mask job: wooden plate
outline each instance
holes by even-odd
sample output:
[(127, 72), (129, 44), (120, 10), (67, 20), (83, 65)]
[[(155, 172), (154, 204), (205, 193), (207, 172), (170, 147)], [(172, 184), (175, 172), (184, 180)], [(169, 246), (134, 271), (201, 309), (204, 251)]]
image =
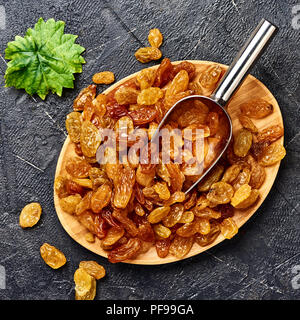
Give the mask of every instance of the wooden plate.
[[(237, 117), (239, 113), (239, 105), (248, 100), (257, 97), (262, 98), (270, 102), (274, 107), (274, 112), (266, 118), (253, 121), (260, 131), (261, 130), (271, 125), (279, 124), (283, 126), (283, 121), (280, 109), (276, 100), (267, 88), (258, 80), (254, 76), (249, 75), (243, 84), (236, 93), (228, 105), (228, 110), (233, 122), (233, 133), (242, 128)], [(75, 217), (64, 212), (61, 208), (57, 194), (54, 191), (54, 203), (59, 220), (66, 231), (74, 240), (89, 250), (103, 257), (107, 257), (107, 253), (100, 247), (100, 240), (96, 238), (95, 243), (90, 243), (85, 240), (85, 233), (88, 231), (79, 223)], [(273, 166), (266, 168), (267, 177), (260, 190), (261, 195), (259, 201), (253, 206), (245, 210), (235, 210), (234, 220), (239, 228), (255, 213), (267, 196), (275, 180), (280, 164), (278, 163)], [(139, 255), (136, 259), (125, 261), (126, 263), (148, 265), (164, 264), (177, 261), (178, 259), (170, 255), (163, 259), (158, 257), (155, 249), (153, 246), (148, 252)], [(66, 175), (65, 167), (65, 161), (70, 157), (75, 155), (74, 147), (68, 136), (60, 153), (57, 165), (55, 177), (62, 175)], [(213, 243), (205, 247), (201, 247), (195, 243), (189, 253), (184, 259), (198, 254), (207, 250), (225, 239), (221, 234)], [(210, 64), (215, 62), (191, 60), (196, 66), (197, 70), (197, 75)], [(124, 82), (135, 76), (137, 72), (125, 78), (114, 84), (103, 93), (107, 93)], [(220, 64), (220, 66), (226, 69), (227, 66)], [(279, 142), (283, 143), (283, 136)], [(173, 63), (175, 64), (181, 62), (181, 60)], [(154, 69), (159, 66), (153, 66)]]

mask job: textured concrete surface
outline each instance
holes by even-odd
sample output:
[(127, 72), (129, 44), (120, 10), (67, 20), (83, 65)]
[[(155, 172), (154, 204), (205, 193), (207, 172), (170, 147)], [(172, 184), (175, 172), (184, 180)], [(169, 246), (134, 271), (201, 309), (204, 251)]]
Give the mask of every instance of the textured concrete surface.
[[(86, 48), (84, 55), (87, 62), (81, 75), (76, 75), (75, 90), (65, 90), (62, 99), (50, 94), (44, 102), (38, 99), (34, 100), (22, 91), (3, 87), (6, 64), (0, 59), (1, 86), (0, 91), (0, 258), (0, 299), (74, 299), (73, 274), (81, 260), (93, 259), (104, 265), (107, 271), (107, 277), (98, 283), (96, 299), (300, 299), (300, 292), (293, 271), (300, 262), (300, 211), (299, 207), (300, 129), (299, 113), (300, 97), (300, 30), (292, 27), (292, 9), (300, 0), (277, 1), (273, 0), (151, 0), (147, 1), (131, 0), (94, 1), (90, 0), (16, 0), (0, 1), (0, 52), (3, 57), (7, 42), (12, 40), (16, 34), (23, 35), (26, 29), (33, 26), (39, 17), (60, 19), (66, 21), (66, 32), (78, 34), (78, 42)], [(52, 196), (53, 179), (57, 159), (66, 135), (64, 127), (65, 116), (71, 109), (72, 101), (81, 89), (89, 84), (94, 73), (100, 70), (112, 70), (118, 80), (145, 67), (134, 59), (134, 51), (146, 43), (149, 28), (159, 27), (166, 38), (162, 47), (163, 54), (172, 60), (189, 59), (212, 60), (228, 64), (250, 33), (262, 17), (272, 20), (281, 29), (272, 44), (252, 72), (273, 92), (281, 107), (285, 125), (285, 144), (288, 156), (283, 160), (277, 179), (268, 197), (252, 219), (242, 228), (237, 236), (198, 256), (175, 264), (147, 267), (122, 264), (113, 265), (82, 247), (71, 239), (62, 228), (55, 213)], [(68, 263), (59, 270), (51, 270), (40, 258), (39, 247), (44, 242), (48, 242), (62, 249), (67, 257)], [(18, 224), (19, 211), (31, 200), (42, 203), (43, 213), (40, 223), (30, 230), (22, 230)]]

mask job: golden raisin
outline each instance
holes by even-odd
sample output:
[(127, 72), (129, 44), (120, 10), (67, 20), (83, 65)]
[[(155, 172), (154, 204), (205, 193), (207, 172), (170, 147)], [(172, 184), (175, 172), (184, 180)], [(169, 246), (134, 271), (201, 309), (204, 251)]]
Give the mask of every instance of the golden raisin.
[(144, 89), (138, 94), (137, 101), (138, 105), (154, 105), (158, 100), (162, 98), (164, 94), (162, 90), (160, 88), (156, 87), (150, 87), (146, 89)]
[(81, 130), (80, 143), (83, 154), (87, 157), (91, 157), (95, 156), (97, 150), (101, 142), (101, 136), (97, 127), (90, 122), (88, 121), (84, 121), (82, 125)]
[(212, 184), (219, 181), (221, 177), (224, 170), (224, 167), (221, 165), (217, 164), (205, 177), (198, 185), (197, 187), (198, 191), (203, 192), (209, 191), (209, 188), (210, 190)]
[(93, 167), (89, 170), (89, 177), (92, 182), (92, 185), (94, 190), (101, 186), (101, 185), (107, 183), (108, 185), (110, 181), (109, 180), (107, 176), (105, 171), (100, 169), (101, 168)]
[(170, 78), (170, 73), (173, 69), (173, 66), (169, 58), (164, 58), (161, 62), (157, 70), (156, 71), (156, 77), (154, 82), (154, 86), (162, 88), (168, 82)]
[(85, 235), (85, 240), (90, 243), (94, 243), (95, 241), (95, 237), (93, 233), (89, 232), (88, 231)]
[(96, 234), (94, 219), (94, 214), (92, 211), (88, 210), (86, 210), (80, 215), (78, 217), (79, 222), (89, 231), (94, 234)]
[(234, 194), (234, 190), (230, 184), (223, 182), (217, 182), (212, 185), (208, 194), (207, 195), (207, 199), (212, 202), (218, 204), (222, 204), (229, 203)]
[(89, 173), (90, 168), (91, 170), (91, 166), (85, 159), (75, 158), (69, 158), (67, 161), (65, 168), (66, 168), (67, 173), (68, 173), (72, 176), (78, 178), (84, 178), (88, 177)]
[(96, 279), (87, 272), (86, 273), (85, 269), (79, 267), (75, 272), (74, 274), (75, 290), (75, 299), (78, 300), (94, 300), (96, 293)]
[(137, 83), (141, 90), (146, 89), (152, 86), (155, 80), (156, 75), (156, 71), (152, 69), (148, 68), (141, 70), (136, 77), (136, 79)]
[(232, 185), (234, 189), (235, 190), (239, 189), (242, 185), (247, 184), (248, 184), (251, 178), (251, 173), (250, 169), (246, 168), (243, 168), (241, 172), (239, 173), (237, 177), (232, 183)]
[(176, 235), (171, 244), (169, 250), (170, 254), (174, 256), (179, 259), (181, 259), (188, 254), (192, 247), (194, 242), (194, 237), (187, 237), (189, 238), (178, 236), (180, 235)]
[(210, 224), (211, 226), (210, 232), (207, 234), (199, 234), (201, 233), (196, 234), (195, 238), (195, 242), (201, 246), (204, 247), (214, 242), (219, 235), (220, 233), (220, 228), (218, 224), (214, 222)]
[(27, 204), (22, 210), (19, 219), (19, 223), (22, 228), (24, 228), (33, 227), (40, 219), (40, 218), (42, 211), (41, 205), (38, 203), (35, 202)]
[(258, 133), (256, 137), (258, 142), (260, 143), (265, 142), (267, 141), (269, 144), (277, 140), (284, 135), (284, 130), (282, 126), (278, 125), (274, 125), (269, 127), (268, 127)]
[(236, 224), (232, 218), (227, 218), (223, 220), (220, 225), (220, 229), (222, 234), (226, 239), (230, 239), (238, 232), (238, 228)]
[(98, 264), (97, 262), (93, 261), (81, 261), (79, 265), (79, 268), (83, 268), (86, 272), (97, 280), (98, 280), (104, 277), (105, 275), (105, 271), (104, 267)]
[(195, 208), (197, 210), (202, 210), (207, 207), (209, 206), (210, 202), (207, 198), (205, 194), (202, 194), (197, 200)]
[(122, 261), (135, 258), (141, 248), (142, 242), (140, 239), (136, 238), (130, 238), (127, 243), (123, 244), (116, 248), (110, 251), (108, 255), (108, 260), (113, 263), (121, 262)]
[(254, 204), (257, 200), (258, 199), (260, 194), (258, 190), (256, 189), (252, 189), (250, 195), (245, 199), (241, 202), (235, 206), (238, 209), (246, 209)]
[(144, 173), (142, 172), (142, 168), (140, 163), (139, 165), (136, 172), (136, 181), (142, 186), (146, 187), (152, 185), (153, 180), (155, 176), (155, 168), (153, 168), (150, 172)]
[(99, 116), (101, 118), (105, 115), (106, 111), (107, 96), (104, 94), (98, 94), (96, 98), (92, 100), (92, 103), (94, 110), (95, 115)]
[(250, 117), (250, 118), (259, 119), (263, 118), (269, 115), (273, 112), (273, 105), (267, 101), (263, 99), (259, 98), (257, 98), (246, 102), (240, 105), (240, 109), (243, 115)]
[(66, 183), (68, 179), (65, 177), (61, 176), (57, 176), (55, 179), (54, 184), (54, 189), (57, 194), (59, 198), (66, 197), (68, 194)]
[(111, 249), (112, 245), (113, 245), (120, 239), (124, 236), (125, 231), (123, 228), (119, 228), (113, 227), (109, 229), (104, 239), (103, 239), (101, 244), (102, 248), (107, 249)]
[(80, 111), (84, 110), (84, 106), (89, 102), (90, 102), (95, 98), (96, 94), (96, 85), (89, 85), (88, 87), (81, 90), (79, 94), (74, 101), (73, 106), (74, 111)]
[(121, 209), (115, 209), (112, 214), (113, 217), (117, 219), (126, 230), (132, 237), (135, 237), (138, 233), (138, 228), (137, 228), (135, 223), (127, 216), (127, 210)]
[(219, 219), (221, 217), (221, 213), (210, 208), (211, 207), (206, 207), (200, 210), (196, 207), (194, 207), (192, 213), (193, 211), (194, 215), (200, 218), (211, 219)]
[(193, 91), (193, 94), (198, 95), (203, 95), (203, 90), (199, 82), (195, 81), (191, 82), (190, 82), (188, 86), (188, 89)]
[(164, 258), (168, 255), (169, 251), (169, 248), (171, 244), (170, 238), (165, 238), (167, 239), (161, 238), (163, 239), (160, 239), (155, 242), (155, 246), (157, 254), (160, 258)]
[(79, 186), (90, 189), (93, 189), (93, 184), (91, 179), (87, 179), (73, 178), (72, 181), (73, 181), (79, 185)]
[(165, 182), (164, 183), (158, 182), (153, 186), (153, 187), (157, 194), (159, 195), (160, 199), (164, 200), (168, 200), (169, 199), (171, 195), (169, 190)]
[(60, 205), (63, 211), (64, 211), (70, 214), (75, 214), (77, 205), (79, 204), (82, 198), (81, 197), (79, 194), (74, 194), (76, 195), (71, 195), (60, 199)]
[(100, 213), (103, 208), (109, 204), (111, 200), (112, 190), (110, 186), (106, 184), (104, 184), (98, 188), (93, 194), (91, 197), (91, 201), (90, 204), (92, 211), (96, 213)]
[(181, 171), (178, 164), (176, 163), (171, 162), (166, 164), (166, 167), (168, 171), (170, 176), (171, 188), (172, 192), (181, 191), (185, 177), (183, 173)]
[(141, 107), (137, 110), (129, 111), (128, 113), (129, 115), (132, 119), (134, 123), (134, 125), (138, 126), (144, 124), (146, 124), (153, 121), (156, 118), (157, 112), (154, 106), (139, 106)]
[(184, 212), (184, 206), (180, 203), (178, 203), (173, 205), (169, 208), (171, 208), (167, 216), (165, 216), (162, 220), (163, 224), (167, 227), (172, 227), (181, 220), (182, 216)]
[(196, 222), (194, 221), (192, 222), (186, 223), (184, 224), (176, 230), (176, 234), (182, 237), (191, 237), (196, 233), (198, 232), (198, 226)]
[(137, 103), (137, 99), (139, 92), (137, 89), (131, 87), (125, 86), (121, 86), (115, 93), (115, 98), (119, 105), (126, 105), (133, 104)]
[(236, 207), (250, 196), (251, 192), (251, 188), (248, 184), (244, 184), (236, 190), (233, 197), (232, 197), (231, 201), (231, 205), (234, 207)]
[(120, 208), (126, 208), (127, 205), (130, 199), (133, 192), (133, 188), (135, 183), (135, 170), (129, 167), (125, 167), (121, 170), (120, 170), (114, 181), (114, 193), (113, 202), (115, 207)]
[(215, 64), (210, 66), (202, 73), (201, 74), (199, 80), (200, 84), (205, 88), (210, 90), (215, 88), (217, 83), (219, 80), (222, 74), (222, 69), (219, 65)]
[(194, 77), (196, 70), (196, 68), (194, 64), (188, 61), (183, 61), (178, 64), (174, 65), (172, 70), (170, 72), (170, 80), (172, 80), (176, 75), (179, 71), (184, 70), (188, 72), (190, 82)]
[(141, 204), (140, 203), (136, 203), (135, 207), (134, 209), (136, 214), (140, 216), (144, 216), (145, 214), (145, 212)]
[(197, 228), (197, 232), (203, 235), (206, 235), (210, 233), (211, 229), (209, 220), (206, 218), (197, 218), (197, 220), (195, 222)]
[(155, 209), (148, 215), (148, 221), (153, 224), (160, 222), (163, 218), (167, 216), (170, 211), (170, 207), (159, 207)]
[(155, 133), (158, 126), (159, 125), (155, 122), (151, 122), (150, 124), (149, 122), (149, 126), (147, 131), (148, 135), (148, 138), (150, 142), (154, 134)]
[(250, 186), (254, 189), (259, 189), (264, 182), (266, 177), (266, 173), (265, 168), (258, 164), (258, 163), (253, 157), (249, 155), (247, 159), (247, 163), (250, 165), (251, 171), (251, 177), (249, 182), (248, 182)]
[(241, 157), (245, 157), (250, 149), (252, 144), (252, 136), (251, 132), (245, 129), (241, 129), (238, 133), (234, 138), (234, 140), (233, 149), (236, 156)]
[(240, 114), (239, 116), (239, 120), (243, 127), (253, 133), (257, 133), (258, 131), (257, 127), (254, 124), (250, 118), (243, 114)]
[(115, 80), (114, 74), (112, 72), (108, 71), (105, 71), (101, 72), (94, 74), (92, 79), (94, 83), (99, 84), (110, 84), (114, 82)]
[(135, 54), (136, 59), (142, 63), (147, 63), (153, 60), (157, 60), (161, 58), (162, 54), (160, 50), (158, 48), (152, 47), (143, 47), (145, 48), (141, 48), (136, 51)]
[(171, 231), (170, 229), (166, 227), (161, 224), (157, 224), (153, 226), (154, 232), (159, 236), (163, 238), (167, 238), (171, 235)]
[(57, 269), (63, 266), (66, 262), (66, 258), (65, 256), (60, 250), (53, 246), (47, 243), (44, 243), (40, 248), (40, 252), (41, 256), (47, 265), (54, 269)]
[(194, 215), (193, 211), (185, 211), (182, 215), (179, 221), (177, 222), (182, 223), (189, 223), (193, 221), (194, 219)]
[(187, 71), (185, 70), (180, 70), (182, 71), (178, 72), (168, 87), (166, 91), (166, 96), (165, 94), (166, 100), (167, 100), (186, 90), (188, 86), (189, 81), (189, 77)]
[(149, 33), (148, 38), (149, 43), (152, 47), (159, 48), (161, 45), (163, 41), (163, 36), (160, 31), (159, 29), (155, 28), (156, 29), (151, 29)]
[(91, 192), (87, 192), (78, 204), (77, 203), (76, 209), (75, 211), (76, 215), (80, 215), (84, 213), (86, 211), (90, 209), (91, 198), (93, 193), (90, 191)]
[(76, 143), (80, 142), (81, 126), (81, 120), (82, 118), (81, 113), (77, 112), (72, 112), (67, 115), (65, 124), (66, 126), (67, 131), (72, 142)]
[(271, 166), (280, 161), (285, 157), (286, 153), (286, 151), (284, 147), (281, 143), (276, 142), (265, 148), (263, 153), (259, 160), (259, 164), (263, 166)]
[(181, 191), (175, 191), (175, 192), (171, 194), (170, 198), (164, 202), (165, 207), (166, 206), (170, 206), (175, 203), (178, 202), (183, 202), (185, 199), (185, 193)]
[(238, 176), (240, 173), (242, 169), (242, 166), (238, 164), (234, 164), (227, 168), (223, 176), (221, 181), (231, 184)]

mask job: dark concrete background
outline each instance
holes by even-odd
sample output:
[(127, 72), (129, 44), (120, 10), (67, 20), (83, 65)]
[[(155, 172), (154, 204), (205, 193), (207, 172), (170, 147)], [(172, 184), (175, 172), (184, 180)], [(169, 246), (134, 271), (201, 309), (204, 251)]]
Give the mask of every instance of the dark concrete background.
[[(265, 0), (256, 1), (242, 0), (112, 0), (108, 1), (82, 0), (15, 0), (1, 1), (6, 13), (5, 25), (0, 30), (0, 52), (3, 57), (7, 42), (13, 40), (15, 35), (23, 35), (28, 27), (33, 27), (39, 17), (66, 21), (66, 32), (80, 35), (77, 42), (87, 48), (84, 57), (87, 61), (82, 74), (76, 75), (75, 90), (65, 90), (62, 98), (50, 94), (44, 102), (37, 97), (35, 101), (22, 91), (3, 87), (6, 64), (0, 59), (1, 88), (0, 93), (1, 130), (0, 153), (0, 265), (5, 268), (6, 289), (0, 289), (0, 299), (74, 299), (73, 274), (81, 260), (96, 260), (107, 269), (107, 277), (98, 282), (96, 299), (300, 299), (300, 290), (292, 287), (293, 269), (300, 264), (299, 170), (300, 164), (299, 108), (300, 96), (300, 31), (292, 28), (292, 9), (300, 0), (279, 1)], [(165, 38), (162, 48), (163, 54), (172, 60), (193, 59), (211, 60), (229, 64), (251, 31), (264, 16), (279, 26), (280, 30), (270, 47), (254, 69), (252, 73), (268, 87), (278, 100), (284, 118), (287, 155), (283, 161), (276, 181), (268, 197), (254, 216), (239, 232), (235, 238), (228, 240), (200, 255), (177, 263), (159, 266), (141, 266), (122, 264), (113, 265), (82, 247), (70, 238), (60, 224), (55, 212), (52, 196), (53, 180), (57, 159), (66, 135), (64, 127), (65, 116), (71, 110), (72, 102), (81, 89), (91, 83), (93, 73), (103, 70), (112, 70), (118, 80), (145, 67), (134, 59), (134, 53), (139, 47), (147, 45), (147, 35), (150, 28), (159, 27)], [(63, 250), (69, 262), (60, 270), (52, 270), (40, 259), (39, 248), (43, 242), (48, 242)], [(32, 201), (39, 201), (43, 208), (42, 218), (36, 227), (23, 231), (18, 224), (19, 214), (24, 205)]]

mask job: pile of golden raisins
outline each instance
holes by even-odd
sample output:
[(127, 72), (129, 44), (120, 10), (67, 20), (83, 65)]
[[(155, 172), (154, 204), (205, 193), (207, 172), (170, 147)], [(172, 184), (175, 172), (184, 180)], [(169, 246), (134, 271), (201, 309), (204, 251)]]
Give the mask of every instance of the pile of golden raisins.
[[(141, 70), (135, 77), (112, 90), (107, 94), (97, 94), (95, 84), (112, 84), (116, 79), (111, 71), (97, 72), (93, 77), (93, 84), (82, 90), (74, 101), (73, 111), (66, 116), (66, 127), (76, 155), (68, 159), (64, 166), (66, 175), (56, 177), (54, 187), (63, 211), (74, 216), (87, 230), (85, 237), (86, 241), (92, 243), (99, 238), (101, 247), (108, 252), (109, 261), (114, 263), (136, 258), (139, 254), (144, 253), (154, 246), (159, 257), (163, 258), (170, 254), (180, 259), (187, 255), (195, 243), (203, 247), (213, 243), (220, 234), (229, 240), (239, 231), (233, 219), (235, 209), (246, 209), (255, 204), (260, 196), (259, 190), (266, 178), (265, 167), (274, 165), (284, 158), (286, 151), (278, 140), (285, 133), (280, 125), (272, 125), (260, 132), (251, 119), (262, 119), (273, 113), (273, 105), (262, 99), (251, 99), (240, 106), (239, 120), (242, 127), (235, 135), (225, 155), (199, 185), (186, 196), (184, 192), (199, 178), (199, 164), (205, 170), (214, 160), (219, 150), (223, 147), (227, 129), (219, 112), (197, 101), (184, 103), (171, 114), (165, 128), (171, 132), (175, 129), (192, 130), (190, 142), (192, 154), (185, 154), (181, 164), (176, 161), (183, 143), (181, 135), (172, 134), (172, 145), (168, 151), (171, 161), (164, 164), (161, 152), (157, 163), (143, 163), (140, 159), (141, 154), (129, 154), (121, 161), (113, 162), (109, 160), (118, 158), (124, 136), (118, 136), (120, 128), (126, 128), (127, 138), (139, 127), (150, 141), (160, 122), (169, 109), (179, 100), (190, 95), (210, 95), (216, 87), (224, 72), (219, 64), (210, 64), (197, 76), (196, 68), (191, 62), (185, 61), (173, 65), (168, 58), (164, 58), (156, 70), (149, 68)], [(74, 274), (75, 300), (94, 300), (96, 293), (96, 281), (105, 276), (105, 269), (95, 261), (81, 261)], [(160, 47), (164, 39), (159, 29), (151, 29), (148, 36), (150, 47), (140, 48), (135, 53), (136, 59), (143, 63), (160, 59), (162, 55)], [(57, 269), (66, 264), (67, 260), (63, 252), (45, 242), (40, 248), (41, 257), (50, 268)], [(24, 206), (19, 218), (19, 224), (23, 229), (35, 226), (41, 217), (42, 209), (39, 203), (34, 202)], [(104, 143), (102, 134), (104, 129), (112, 129), (117, 133), (118, 148), (105, 150), (104, 156), (106, 161), (98, 163), (96, 153)], [(201, 129), (204, 137), (203, 152), (199, 155), (195, 147), (196, 129)], [(190, 165), (188, 160), (195, 156), (196, 162)]]
[[(180, 137), (176, 138), (170, 151), (171, 162), (164, 164), (160, 157), (158, 164), (140, 164), (138, 156), (125, 158), (122, 162), (99, 164), (96, 159), (96, 152), (103, 143), (100, 131), (106, 128), (117, 130), (121, 127), (126, 127), (128, 134), (140, 127), (151, 138), (162, 118), (173, 104), (181, 98), (191, 95), (214, 90), (224, 71), (218, 64), (209, 65), (196, 79), (196, 68), (191, 62), (185, 61), (175, 65), (165, 57), (156, 70), (149, 68), (141, 70), (135, 77), (118, 86), (107, 94), (96, 94), (96, 85), (91, 85), (81, 91), (75, 100), (73, 107), (74, 111), (67, 115), (66, 127), (77, 156), (69, 158), (65, 164), (66, 176), (58, 176), (55, 181), (55, 190), (60, 200), (61, 208), (66, 212), (75, 216), (87, 229), (87, 241), (95, 241), (95, 237), (101, 240), (101, 247), (108, 252), (108, 260), (113, 263), (135, 258), (155, 246), (158, 256), (163, 258), (170, 254), (178, 258), (186, 256), (195, 242), (201, 246), (208, 246), (221, 234), (228, 240), (237, 233), (238, 229), (233, 219), (235, 209), (245, 209), (255, 204), (259, 196), (259, 189), (265, 181), (266, 173), (264, 167), (273, 165), (285, 157), (285, 150), (281, 143), (276, 142), (283, 134), (283, 128), (277, 124), (259, 132), (252, 120), (266, 117), (273, 112), (273, 106), (263, 99), (254, 99), (240, 106), (239, 120), (243, 128), (238, 131), (223, 158), (196, 189), (186, 196), (184, 192), (198, 177), (194, 165), (176, 163), (177, 148), (182, 145)], [(204, 158), (199, 158), (197, 163), (205, 163), (207, 167), (214, 158), (216, 147), (222, 143), (224, 127), (218, 112), (210, 109), (204, 104), (195, 101), (175, 110), (165, 128), (193, 129), (201, 128), (204, 133)], [(107, 150), (110, 157), (116, 150)]]
[[(186, 60), (178, 64), (173, 64), (168, 58), (164, 58), (157, 69), (149, 68), (143, 69), (133, 78), (116, 87), (107, 94), (97, 94), (95, 84), (111, 84), (114, 80), (113, 73), (106, 71), (98, 73), (93, 76), (94, 83), (81, 91), (73, 103), (73, 111), (66, 117), (66, 127), (76, 155), (68, 158), (64, 168), (67, 174), (55, 178), (55, 191), (59, 198), (62, 210), (75, 216), (87, 230), (86, 241), (95, 243), (95, 238), (100, 239), (102, 248), (108, 252), (108, 259), (113, 263), (135, 258), (155, 246), (158, 256), (163, 258), (170, 254), (180, 259), (187, 255), (195, 242), (201, 246), (208, 246), (221, 234), (229, 240), (239, 231), (233, 219), (235, 209), (246, 209), (255, 204), (259, 197), (259, 190), (266, 178), (265, 166), (270, 166), (281, 160), (285, 155), (285, 150), (281, 143), (276, 142), (283, 134), (283, 128), (279, 125), (271, 126), (260, 132), (251, 119), (262, 119), (273, 113), (273, 105), (262, 99), (253, 99), (241, 105), (239, 117), (242, 129), (238, 131), (222, 159), (196, 188), (186, 196), (184, 192), (200, 177), (199, 166), (206, 170), (215, 159), (218, 152), (224, 145), (228, 129), (224, 123), (221, 113), (196, 100), (183, 103), (169, 116), (168, 121), (163, 128), (172, 132), (176, 129), (193, 131), (189, 141), (192, 152), (185, 152), (183, 162), (178, 163), (179, 150), (183, 144), (182, 137), (177, 134), (172, 134), (171, 147), (167, 150), (172, 161), (164, 162), (162, 151), (158, 156), (158, 162), (145, 164), (142, 160), (143, 149), (149, 158), (153, 145), (148, 148), (141, 149), (140, 153), (130, 153), (119, 159), (122, 148), (121, 142), (125, 139), (130, 147), (129, 136), (139, 129), (147, 136), (150, 141), (160, 122), (169, 109), (180, 99), (195, 94), (200, 95), (212, 93), (225, 71), (219, 64), (208, 65), (201, 73), (196, 76), (196, 66)], [(160, 59), (162, 55), (160, 47), (164, 39), (159, 29), (151, 29), (148, 36), (150, 47), (140, 48), (135, 53), (136, 59), (143, 63)], [(96, 158), (96, 154), (104, 145), (103, 133), (105, 129), (115, 130), (117, 138), (117, 148), (105, 148), (104, 161)], [(196, 152), (196, 129), (201, 129), (204, 137), (203, 152)], [(125, 137), (119, 133), (120, 128), (126, 129)], [(193, 164), (188, 161), (193, 157), (197, 159)]]

